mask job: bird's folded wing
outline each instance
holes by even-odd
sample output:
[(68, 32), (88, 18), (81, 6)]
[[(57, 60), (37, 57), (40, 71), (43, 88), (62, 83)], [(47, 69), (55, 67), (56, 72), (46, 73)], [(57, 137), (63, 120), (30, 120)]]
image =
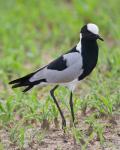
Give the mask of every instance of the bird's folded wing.
[(44, 78), (46, 79), (48, 83), (60, 83), (69, 82), (73, 80), (79, 76), (83, 71), (82, 66), (82, 58), (80, 53), (76, 52), (71, 52), (73, 53), (68, 53), (61, 56), (60, 57), (49, 64), (42, 70), (39, 71), (34, 74), (33, 77), (31, 77), (30, 81), (33, 82), (36, 80), (40, 80), (40, 79)]

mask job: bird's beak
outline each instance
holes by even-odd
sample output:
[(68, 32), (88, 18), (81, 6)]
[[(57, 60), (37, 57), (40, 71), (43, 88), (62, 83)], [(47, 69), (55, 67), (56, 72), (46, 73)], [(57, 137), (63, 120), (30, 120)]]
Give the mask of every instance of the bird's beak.
[(96, 35), (98, 36), (96, 37), (102, 41), (104, 41), (104, 40), (100, 35)]

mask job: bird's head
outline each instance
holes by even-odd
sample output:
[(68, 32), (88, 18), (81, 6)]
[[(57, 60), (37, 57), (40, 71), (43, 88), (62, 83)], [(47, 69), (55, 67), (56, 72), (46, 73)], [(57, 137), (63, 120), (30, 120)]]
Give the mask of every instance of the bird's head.
[(95, 40), (100, 39), (101, 41), (105, 41), (103, 39), (99, 34), (99, 30), (98, 26), (92, 23), (87, 23), (89, 24), (85, 25), (81, 28), (80, 35), (81, 35), (83, 39), (90, 40)]

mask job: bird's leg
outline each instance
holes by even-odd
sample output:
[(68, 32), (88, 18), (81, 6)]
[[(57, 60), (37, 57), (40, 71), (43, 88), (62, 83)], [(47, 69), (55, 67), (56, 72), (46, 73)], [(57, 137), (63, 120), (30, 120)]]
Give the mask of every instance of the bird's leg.
[(70, 101), (69, 101), (71, 112), (73, 124), (75, 127), (74, 121), (75, 119), (74, 114), (73, 101), (73, 94), (71, 90), (70, 97)]
[(58, 88), (58, 85), (56, 85), (50, 92), (51, 95), (58, 109), (62, 119), (62, 128), (64, 131), (65, 133), (65, 130), (64, 130), (66, 126), (66, 121), (62, 111), (54, 95), (54, 91)]
[[(74, 113), (73, 102), (73, 94), (71, 90), (70, 97), (70, 101), (69, 102), (71, 111), (72, 119), (72, 126), (75, 127), (76, 127), (75, 124), (74, 120), (75, 121)], [(76, 145), (76, 139), (74, 135), (73, 136), (74, 145)]]

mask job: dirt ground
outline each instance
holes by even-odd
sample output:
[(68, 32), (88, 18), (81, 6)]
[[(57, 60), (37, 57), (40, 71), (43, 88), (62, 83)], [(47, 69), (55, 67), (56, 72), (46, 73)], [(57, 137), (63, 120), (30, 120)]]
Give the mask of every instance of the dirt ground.
[[(48, 131), (45, 131), (41, 130), (41, 127), (36, 127), (33, 129), (29, 129), (26, 131), (26, 135), (25, 139), (24, 148), (21, 149), (27, 150), (81, 150), (81, 145), (79, 144), (75, 144), (75, 142), (72, 136), (68, 135), (67, 135), (64, 137), (63, 131), (60, 129), (55, 129), (52, 125)], [(115, 118), (116, 124), (111, 124), (111, 126), (107, 126), (108, 124), (108, 120), (102, 119), (102, 122), (104, 122), (106, 126), (104, 133), (104, 135), (105, 141), (103, 146), (101, 146), (99, 141), (96, 138), (90, 142), (91, 143), (87, 146), (87, 150), (120, 150), (120, 116), (116, 116)], [(19, 150), (20, 148), (17, 147), (17, 144), (14, 144), (10, 142), (9, 135), (7, 131), (5, 130), (0, 130), (0, 138), (1, 142), (4, 147), (4, 150)], [(79, 127), (82, 129), (86, 128), (84, 127), (82, 123), (82, 117), (80, 123)], [(37, 134), (39, 133), (43, 133), (43, 136), (37, 136), (42, 134)], [(66, 138), (67, 142), (64, 141), (64, 138)]]

